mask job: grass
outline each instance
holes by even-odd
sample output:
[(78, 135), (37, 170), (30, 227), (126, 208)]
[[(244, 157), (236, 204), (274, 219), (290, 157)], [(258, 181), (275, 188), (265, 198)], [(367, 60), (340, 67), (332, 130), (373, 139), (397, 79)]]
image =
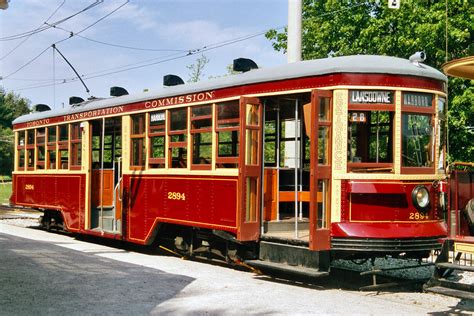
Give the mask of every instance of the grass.
[(0, 181), (0, 204), (6, 203), (8, 204), (12, 189), (12, 185), (11, 182), (4, 182)]

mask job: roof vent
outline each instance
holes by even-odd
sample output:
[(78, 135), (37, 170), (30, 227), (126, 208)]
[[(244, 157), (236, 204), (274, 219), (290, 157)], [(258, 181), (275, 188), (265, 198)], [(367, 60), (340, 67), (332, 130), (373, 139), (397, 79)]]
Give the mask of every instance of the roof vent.
[(168, 74), (163, 77), (163, 85), (166, 86), (174, 86), (184, 84), (184, 82), (180, 77), (176, 75)]
[(245, 72), (249, 71), (253, 69), (258, 69), (258, 67), (256, 63), (253, 60), (245, 58), (238, 58), (233, 61), (233, 70), (236, 71)]
[(50, 111), (51, 109), (48, 105), (44, 104), (37, 104), (33, 106), (33, 108), (35, 112), (39, 112)]
[(73, 96), (69, 98), (69, 105), (79, 104), (80, 103), (84, 102), (84, 99), (80, 97), (74, 96)]
[(124, 88), (116, 86), (114, 86), (110, 88), (110, 96), (117, 97), (129, 94), (127, 90)]

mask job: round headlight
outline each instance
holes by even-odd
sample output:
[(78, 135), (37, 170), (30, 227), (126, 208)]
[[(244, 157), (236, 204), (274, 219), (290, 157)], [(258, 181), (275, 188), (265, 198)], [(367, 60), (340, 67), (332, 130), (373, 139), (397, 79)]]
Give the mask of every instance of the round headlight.
[(424, 186), (417, 186), (413, 189), (412, 194), (412, 200), (414, 205), (417, 209), (421, 211), (427, 211), (430, 205), (430, 197), (428, 189)]

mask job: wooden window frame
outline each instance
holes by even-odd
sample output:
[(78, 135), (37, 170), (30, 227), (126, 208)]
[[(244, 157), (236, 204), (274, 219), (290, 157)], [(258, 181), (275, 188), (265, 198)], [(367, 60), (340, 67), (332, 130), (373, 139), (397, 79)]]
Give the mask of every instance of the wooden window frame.
[[(36, 163), (35, 159), (36, 153), (36, 133), (35, 129), (30, 129), (25, 131), (25, 167), (27, 171), (34, 171)], [(30, 143), (28, 140), (28, 132), (32, 132), (33, 134), (32, 141), (34, 142)], [(32, 150), (32, 166), (29, 166), (29, 161), (28, 163), (29, 156), (29, 152), (31, 152)]]
[[(219, 132), (238, 132), (237, 138), (238, 146), (241, 146), (240, 141), (241, 126), (240, 125), (240, 104), (239, 100), (233, 100), (221, 103), (218, 103), (214, 106), (216, 107), (214, 120), (215, 124), (215, 132), (216, 134), (215, 145), (216, 167), (221, 168), (226, 168), (218, 165), (225, 164), (236, 164), (236, 168), (238, 168), (240, 164), (239, 154), (238, 150), (236, 156), (228, 157), (219, 157)], [(219, 113), (218, 106), (224, 106), (232, 102), (236, 102), (237, 106), (239, 107), (238, 111), (239, 115), (237, 118), (227, 119), (219, 119)], [(219, 127), (219, 125), (230, 124), (234, 124), (237, 123), (237, 125), (233, 126)]]
[[(25, 130), (17, 132), (17, 139), (18, 141), (16, 145), (17, 155), (17, 171), (25, 171), (27, 165), (27, 161), (26, 142), (27, 142), (26, 137), (26, 131)], [(23, 165), (21, 168), (20, 163), (20, 157), (21, 159), (20, 151), (23, 150), (23, 156), (24, 154), (23, 161)], [(21, 144), (21, 139), (20, 135), (23, 134), (23, 144)]]
[(74, 150), (76, 146), (80, 146), (79, 147), (80, 152), (82, 149), (82, 142), (81, 123), (73, 123), (69, 124), (69, 126), (70, 132), (69, 130), (70, 139), (70, 155), (69, 153), (70, 161), (70, 170), (81, 170), (82, 164), (82, 154), (79, 162), (78, 153)]
[[(188, 141), (189, 137), (188, 133), (189, 129), (189, 125), (190, 107), (181, 107), (179, 108), (171, 109), (167, 111), (167, 125), (167, 135), (166, 140), (168, 151), (167, 155), (168, 159), (168, 168), (173, 169), (189, 169), (189, 157), (190, 151), (188, 147)], [(186, 117), (185, 121), (186, 125), (185, 129), (177, 130), (172, 130), (172, 115), (173, 111), (177, 111), (185, 109)], [(186, 165), (183, 167), (173, 167), (173, 148), (182, 149), (186, 149)], [(178, 136), (183, 134), (185, 141), (172, 141), (172, 136)]]
[[(427, 107), (421, 106), (406, 105), (402, 102), (404, 102), (403, 94), (408, 92), (402, 92), (402, 97), (401, 116), (401, 122), (400, 144), (403, 144), (403, 120), (405, 114), (424, 115), (430, 117), (431, 125), (433, 133), (430, 137), (435, 137), (436, 129), (435, 122), (434, 122), (436, 115), (436, 96), (432, 94), (431, 106)], [(415, 167), (403, 166), (403, 145), (400, 151), (400, 168), (401, 174), (432, 174), (436, 173), (436, 156), (431, 157), (433, 166), (429, 167)], [(430, 141), (436, 141), (434, 138)]]
[[(214, 104), (204, 104), (206, 105), (201, 105), (191, 108), (190, 123), (191, 146), (190, 158), (191, 156), (191, 170), (212, 170), (212, 155), (214, 143), (212, 135), (213, 131), (214, 124), (213, 115), (212, 116)], [(204, 133), (211, 133), (211, 162), (207, 163), (198, 164), (194, 163), (194, 137), (199, 134), (203, 134)], [(206, 107), (210, 107), (210, 114), (206, 115), (199, 115), (193, 116), (192, 111), (197, 108), (203, 108)], [(197, 122), (204, 121), (209, 119), (211, 122), (210, 126), (202, 128), (194, 128), (194, 124)]]
[[(69, 124), (61, 124), (63, 125), (58, 125), (57, 130), (57, 169), (65, 170), (69, 170), (70, 162), (70, 156), (69, 141), (70, 137), (69, 132)], [(63, 151), (67, 151), (68, 153), (68, 158), (67, 167), (65, 168), (64, 169), (62, 159), (63, 157), (61, 153)], [(64, 127), (62, 126), (66, 126), (67, 136), (67, 140), (62, 140), (61, 137), (61, 127)]]
[[(394, 95), (394, 100), (392, 104), (375, 103), (373, 104), (355, 104), (349, 102), (348, 106), (348, 110), (346, 115), (349, 115), (349, 112), (356, 111), (360, 111), (373, 112), (375, 111), (388, 112), (393, 116), (391, 129), (392, 129), (391, 137), (392, 141), (392, 162), (349, 162), (346, 156), (347, 164), (347, 172), (356, 172), (360, 169), (368, 169), (364, 172), (372, 172), (376, 171), (394, 173), (395, 171), (395, 158), (394, 154), (395, 136), (395, 127), (396, 101)], [(347, 127), (349, 130), (349, 123)]]
[[(148, 168), (153, 169), (162, 169), (166, 167), (166, 146), (167, 114), (167, 110), (159, 110), (148, 113), (147, 117), (148, 117), (148, 156)], [(157, 158), (153, 157), (153, 150), (152, 139), (155, 137), (164, 137), (164, 158)], [(156, 126), (151, 126), (151, 115), (158, 112), (164, 113), (165, 119), (164, 118), (163, 130), (157, 130)], [(153, 165), (161, 165), (161, 167), (156, 167)]]
[[(47, 137), (46, 146), (46, 169), (51, 170), (56, 170), (58, 167), (58, 151), (57, 147), (58, 135), (58, 127), (56, 126), (48, 126), (46, 130)], [(55, 162), (55, 167), (51, 169), (51, 157), (49, 153), (49, 152), (54, 150)], [(54, 141), (50, 141), (50, 129), (54, 129), (55, 133), (55, 137)]]
[[(146, 143), (145, 144), (146, 138), (146, 116), (144, 112), (139, 114), (135, 114), (130, 116), (130, 127), (131, 125), (130, 134), (130, 151), (131, 155), (130, 164), (130, 170), (145, 170), (146, 166), (146, 153), (145, 149)], [(145, 157), (142, 157), (138, 160), (143, 161), (143, 165), (134, 165), (133, 162), (134, 154), (133, 150), (134, 140), (138, 140), (137, 139), (142, 141), (142, 148), (140, 151), (140, 155), (145, 155)], [(142, 133), (134, 134), (134, 117), (139, 117), (140, 115), (143, 119), (139, 123), (139, 130)]]

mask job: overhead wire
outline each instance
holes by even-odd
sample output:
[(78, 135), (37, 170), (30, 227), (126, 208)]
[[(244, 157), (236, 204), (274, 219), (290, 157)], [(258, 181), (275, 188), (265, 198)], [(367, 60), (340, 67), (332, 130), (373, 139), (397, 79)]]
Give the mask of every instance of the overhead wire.
[[(1, 61), (10, 55), (20, 47), (34, 35), (35, 34), (31, 34), (28, 36), (5, 55), (4, 56), (0, 58), (0, 62)], [(63, 0), (63, 1), (54, 11), (42, 24), (47, 24), (47, 23), (58, 11), (61, 7), (65, 4), (66, 0)]]
[[(73, 35), (70, 35), (70, 36), (64, 39), (58, 41), (54, 43), (46, 48), (39, 54), (29, 61), (16, 70), (9, 74), (3, 77), (2, 79), (7, 79), (13, 75), (17, 73), (29, 65), (36, 60), (50, 48), (73, 37)], [(111, 12), (102, 17), (93, 23), (86, 27), (77, 33), (80, 33), (86, 30), (95, 25), (117, 11), (117, 10), (121, 8), (129, 2), (128, 0)], [(99, 1), (94, 2), (96, 3), (104, 1), (103, 0)], [(50, 26), (54, 28), (54, 25)]]
[(17, 34), (4, 37), (0, 38), (0, 41), (8, 41), (15, 40), (30, 36), (44, 31), (48, 29), (49, 29), (55, 25), (58, 25), (80, 14), (85, 12), (102, 3), (103, 3), (104, 0), (96, 0), (96, 1), (83, 9), (67, 17), (50, 24), (43, 26), (37, 28), (29, 31)]
[[(132, 64), (116, 67), (112, 71), (104, 70), (80, 76), (84, 79), (91, 79), (128, 71), (142, 68), (187, 57), (189, 56), (208, 51), (243, 41), (266, 34), (269, 30), (265, 30), (260, 32), (230, 40), (203, 46), (201, 48), (179, 51), (181, 50), (175, 50), (181, 52), (188, 52), (184, 55), (175, 54), (159, 58), (147, 60)], [(111, 46), (141, 50), (152, 50), (150, 49), (136, 48), (102, 42), (94, 40), (78, 35), (107, 17), (129, 2), (128, 0), (126, 2), (107, 15), (92, 24), (84, 29), (76, 33), (70, 32), (70, 37), (62, 40), (63, 41), (76, 36), (95, 42)], [(366, 4), (362, 2), (346, 8), (321, 14), (320, 16), (334, 14), (352, 9)], [(55, 82), (51, 84), (45, 84), (25, 87), (21, 87), (14, 90), (22, 90), (46, 87), (56, 84)], [(78, 80), (79, 76), (67, 79), (62, 79), (59, 84), (64, 84), (73, 82)], [(277, 28), (271, 28), (274, 29), (281, 29), (287, 26), (282, 26)], [(56, 28), (68, 31), (59, 27)]]

